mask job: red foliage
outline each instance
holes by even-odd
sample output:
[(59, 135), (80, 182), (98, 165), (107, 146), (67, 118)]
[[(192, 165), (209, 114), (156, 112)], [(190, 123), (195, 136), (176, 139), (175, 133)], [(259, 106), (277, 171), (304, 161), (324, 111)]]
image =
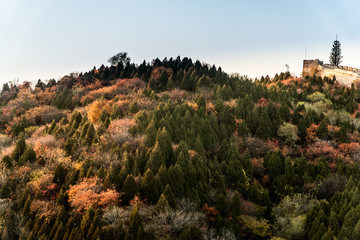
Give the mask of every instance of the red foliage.
[(324, 157), (326, 160), (331, 161), (335, 161), (340, 157), (342, 157), (338, 150), (333, 147), (329, 142), (325, 141), (317, 141), (311, 145), (307, 148), (303, 150), (306, 158), (314, 160), (320, 157)]
[(259, 99), (256, 103), (257, 106), (268, 106), (269, 102), (268, 100), (263, 97)]

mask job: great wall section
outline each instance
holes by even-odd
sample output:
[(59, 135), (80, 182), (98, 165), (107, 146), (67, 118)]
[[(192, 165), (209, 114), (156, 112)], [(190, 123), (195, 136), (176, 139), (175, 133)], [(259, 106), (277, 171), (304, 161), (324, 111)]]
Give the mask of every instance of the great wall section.
[(315, 60), (304, 60), (303, 63), (303, 70), (302, 74), (303, 78), (307, 76), (311, 77), (313, 76), (320, 77), (325, 78), (323, 77), (333, 78), (333, 76), (335, 76), (337, 81), (342, 85), (344, 85), (350, 87), (352, 83), (360, 82), (360, 69), (344, 66), (334, 66), (327, 64), (322, 63), (324, 62), (317, 59)]

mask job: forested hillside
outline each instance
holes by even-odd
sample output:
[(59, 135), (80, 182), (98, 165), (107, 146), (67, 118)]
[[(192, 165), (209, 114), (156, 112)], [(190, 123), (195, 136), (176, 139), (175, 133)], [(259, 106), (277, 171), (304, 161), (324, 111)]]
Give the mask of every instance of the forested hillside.
[(126, 55), (122, 54), (110, 58), (111, 66), (94, 67), (91, 71), (67, 75), (60, 80), (40, 81), (34, 86), (26, 82), (19, 85), (8, 83), (3, 86), (0, 98), (0, 231), (2, 240), (11, 239), (95, 239), (281, 239), (360, 239), (360, 170), (358, 161), (360, 150), (360, 91), (353, 86), (349, 88), (339, 85), (336, 79), (309, 78), (305, 79), (295, 78), (286, 73), (254, 80), (244, 76), (226, 74), (222, 69), (187, 58), (154, 59), (151, 63), (133, 64)]

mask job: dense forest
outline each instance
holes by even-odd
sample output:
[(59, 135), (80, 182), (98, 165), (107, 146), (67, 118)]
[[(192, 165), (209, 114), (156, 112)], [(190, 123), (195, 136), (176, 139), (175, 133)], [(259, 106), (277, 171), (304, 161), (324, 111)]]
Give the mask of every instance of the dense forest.
[(58, 80), (39, 81), (33, 85), (27, 81), (21, 84), (5, 83), (0, 96), (0, 234), (2, 240), (11, 239), (33, 240), (40, 239), (110, 239), (279, 239), (360, 239), (360, 169), (358, 161), (360, 150), (360, 91), (354, 85), (350, 88), (342, 86), (334, 79), (312, 77), (304, 79), (293, 77), (287, 72), (255, 79), (223, 72), (221, 68), (187, 58), (154, 59), (151, 63), (133, 64), (125, 53), (110, 58), (110, 66), (103, 65), (84, 73), (73, 73)]

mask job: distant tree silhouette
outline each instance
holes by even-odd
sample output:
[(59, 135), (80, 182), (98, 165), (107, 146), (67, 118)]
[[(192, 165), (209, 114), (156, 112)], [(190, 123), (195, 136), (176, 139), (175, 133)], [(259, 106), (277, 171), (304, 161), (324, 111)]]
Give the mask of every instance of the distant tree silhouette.
[(128, 56), (126, 52), (121, 52), (109, 58), (108, 61), (112, 66), (116, 66), (120, 63), (125, 66), (129, 63), (130, 63), (131, 58)]
[(341, 46), (340, 42), (336, 39), (333, 43), (333, 47), (330, 56), (330, 64), (334, 66), (338, 66), (341, 62), (341, 57), (342, 59), (341, 52)]

